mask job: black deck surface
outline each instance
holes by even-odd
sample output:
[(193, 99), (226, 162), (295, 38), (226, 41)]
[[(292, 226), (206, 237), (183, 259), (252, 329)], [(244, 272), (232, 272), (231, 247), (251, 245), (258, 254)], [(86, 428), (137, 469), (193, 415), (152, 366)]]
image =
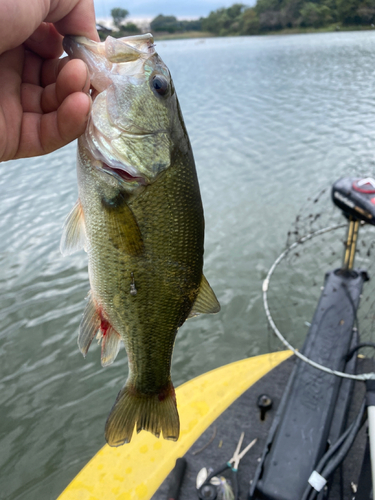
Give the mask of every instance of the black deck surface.
[[(195, 487), (196, 476), (202, 467), (210, 467), (214, 469), (229, 460), (232, 456), (242, 432), (245, 432), (243, 447), (256, 437), (258, 442), (241, 461), (238, 474), (241, 500), (247, 500), (250, 482), (254, 475), (273, 418), (278, 407), (286, 384), (295, 362), (294, 356), (285, 361), (275, 368), (256, 383), (241, 396), (202, 434), (185, 455), (187, 466), (180, 493), (179, 500), (191, 500), (198, 498)], [(359, 434), (343, 466), (342, 477), (343, 497), (340, 496), (340, 474), (336, 474), (335, 481), (329, 498), (333, 500), (350, 500), (354, 497), (351, 483), (356, 485), (361, 465), (365, 440), (365, 428)], [(350, 423), (362, 402), (365, 388), (363, 382), (356, 382), (354, 390), (353, 402), (349, 418)], [(259, 395), (264, 394), (271, 396), (273, 403), (272, 409), (266, 414), (265, 420), (261, 421), (257, 402)], [(152, 498), (152, 500), (167, 500), (170, 481), (169, 475)], [(359, 359), (357, 373), (373, 371), (374, 365), (373, 360)], [(200, 452), (196, 453), (204, 447), (209, 442), (211, 443)], [(223, 476), (231, 477), (227, 472)], [(215, 438), (210, 442), (215, 433)]]

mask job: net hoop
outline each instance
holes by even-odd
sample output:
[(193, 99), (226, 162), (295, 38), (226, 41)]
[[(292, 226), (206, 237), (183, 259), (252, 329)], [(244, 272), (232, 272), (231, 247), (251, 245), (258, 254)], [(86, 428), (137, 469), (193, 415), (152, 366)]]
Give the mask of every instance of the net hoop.
[(278, 264), (296, 247), (315, 237), (346, 226), (346, 223), (342, 223), (318, 230), (307, 235), (301, 238), (288, 247), (280, 254), (271, 267), (262, 285), (263, 301), (267, 319), (273, 331), (282, 343), (298, 357), (298, 358), (312, 366), (325, 372), (331, 374), (344, 378), (363, 381), (375, 379), (375, 374), (374, 372), (355, 375), (333, 370), (311, 360), (302, 354), (289, 343), (278, 329), (272, 317), (268, 303), (268, 299), (267, 294), (271, 278)]

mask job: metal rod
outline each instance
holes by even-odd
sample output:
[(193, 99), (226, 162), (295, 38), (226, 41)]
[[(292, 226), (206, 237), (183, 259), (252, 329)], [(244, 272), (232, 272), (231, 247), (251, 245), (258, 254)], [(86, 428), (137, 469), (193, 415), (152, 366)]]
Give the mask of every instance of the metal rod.
[(349, 262), (350, 256), (350, 252), (352, 236), (353, 228), (353, 221), (352, 217), (350, 217), (347, 232), (347, 237), (345, 245), (345, 250), (343, 264), (343, 269), (348, 269)]
[(354, 221), (353, 233), (352, 237), (352, 241), (350, 253), (349, 267), (348, 270), (352, 270), (354, 266), (354, 261), (357, 243), (359, 227), (360, 222), (358, 219)]
[(350, 217), (349, 222), (347, 234), (346, 246), (344, 255), (343, 266), (343, 270), (352, 270), (354, 265), (354, 261), (357, 243), (358, 233), (360, 220), (353, 218), (355, 217)]

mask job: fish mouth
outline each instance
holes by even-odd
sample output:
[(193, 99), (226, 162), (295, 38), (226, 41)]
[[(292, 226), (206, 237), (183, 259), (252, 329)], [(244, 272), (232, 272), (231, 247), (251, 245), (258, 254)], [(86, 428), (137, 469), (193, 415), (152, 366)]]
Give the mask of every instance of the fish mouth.
[(112, 167), (105, 163), (102, 163), (102, 169), (114, 177), (118, 180), (125, 181), (127, 184), (132, 183), (136, 183), (139, 185), (145, 185), (146, 183), (144, 178), (142, 177), (134, 176), (132, 175), (127, 171), (123, 169), (117, 168)]

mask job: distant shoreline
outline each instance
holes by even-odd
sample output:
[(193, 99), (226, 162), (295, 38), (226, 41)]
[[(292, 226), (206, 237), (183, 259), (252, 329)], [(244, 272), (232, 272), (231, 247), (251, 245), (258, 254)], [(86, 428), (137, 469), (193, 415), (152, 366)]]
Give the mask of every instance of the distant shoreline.
[[(370, 31), (375, 30), (375, 26), (341, 26), (337, 24), (333, 24), (328, 26), (320, 28), (287, 28), (280, 30), (270, 31), (262, 33), (258, 33), (253, 35), (229, 35), (229, 37), (252, 36), (265, 36), (284, 35), (314, 33), (336, 32), (361, 31)], [(155, 41), (171, 40), (178, 39), (203, 38), (208, 38), (219, 37), (219, 36), (209, 32), (189, 31), (190, 32), (172, 33), (165, 33), (159, 34), (154, 32), (153, 34)], [(220, 38), (226, 38), (225, 36)]]

